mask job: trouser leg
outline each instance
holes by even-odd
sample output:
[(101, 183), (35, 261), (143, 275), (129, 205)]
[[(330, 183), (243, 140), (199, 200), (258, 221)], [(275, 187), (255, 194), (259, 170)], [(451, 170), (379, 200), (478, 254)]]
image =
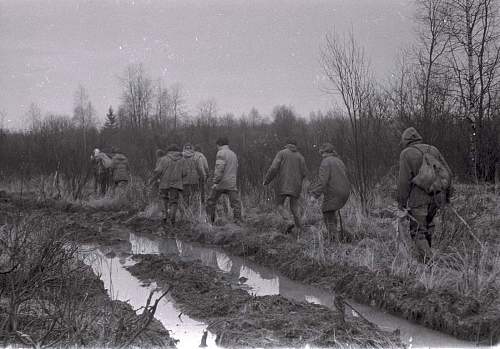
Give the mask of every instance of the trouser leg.
[(410, 210), (410, 213), (413, 219), (410, 219), (410, 235), (415, 244), (418, 253), (421, 260), (425, 263), (431, 256), (431, 252), (429, 240), (430, 240), (430, 234), (428, 230), (428, 226), (427, 219), (428, 212), (427, 207), (423, 208), (419, 208)]
[(296, 227), (300, 230), (302, 230), (302, 223), (300, 218), (299, 209), (299, 198), (294, 197), (290, 196), (289, 199), (290, 208), (294, 221)]
[(292, 223), (289, 217), (289, 214), (285, 207), (285, 203), (287, 196), (283, 195), (278, 195), (276, 205), (277, 203), (277, 208), (278, 212), (287, 225), (291, 225)]
[(172, 224), (175, 224), (176, 220), (176, 216), (178, 208), (178, 202), (180, 195), (180, 190), (174, 188), (170, 188), (168, 193), (169, 197), (169, 205), (170, 213), (169, 217)]
[(217, 202), (219, 198), (222, 194), (222, 191), (217, 190), (213, 188), (208, 198), (207, 203), (206, 211), (209, 218), (212, 223), (215, 221), (215, 211)]
[(324, 213), (323, 211), (323, 216), (324, 222), (328, 232), (329, 238), (330, 242), (331, 241), (335, 240), (338, 244), (340, 242), (339, 233), (337, 227), (337, 211), (325, 211)]
[(200, 192), (201, 203), (204, 204), (205, 204), (206, 198), (205, 181), (204, 180), (200, 180), (199, 184)]
[(229, 191), (228, 196), (229, 194), (229, 199), (231, 207), (233, 211), (233, 215), (235, 220), (239, 221), (242, 219), (241, 212), (242, 209), (241, 202), (238, 191)]
[(428, 212), (426, 218), (426, 228), (427, 226), (426, 238), (428, 242), (430, 247), (432, 246), (432, 240), (434, 235), (435, 229), (435, 227), (434, 218), (438, 211), (438, 206), (433, 202), (429, 205)]

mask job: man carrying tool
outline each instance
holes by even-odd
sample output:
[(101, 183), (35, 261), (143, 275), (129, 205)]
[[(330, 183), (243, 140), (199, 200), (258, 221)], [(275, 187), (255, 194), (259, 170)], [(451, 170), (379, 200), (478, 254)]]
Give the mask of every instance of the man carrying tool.
[(410, 235), (415, 244), (421, 260), (426, 263), (431, 257), (432, 236), (435, 228), (433, 220), (439, 208), (448, 203), (452, 192), (451, 181), (452, 172), (444, 158), (436, 147), (422, 143), (422, 138), (415, 128), (411, 127), (403, 131), (401, 144), (404, 149), (400, 152), (398, 191), (398, 206), (401, 211), (400, 216), (407, 215), (410, 221)]

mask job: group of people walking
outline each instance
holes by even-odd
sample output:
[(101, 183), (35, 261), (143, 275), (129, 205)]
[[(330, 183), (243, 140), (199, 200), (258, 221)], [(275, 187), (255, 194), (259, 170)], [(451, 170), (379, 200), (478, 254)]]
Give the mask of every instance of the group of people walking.
[(182, 197), (187, 205), (191, 204), (195, 195), (199, 192), (201, 201), (206, 204), (207, 213), (211, 222), (215, 222), (215, 210), (217, 202), (221, 195), (226, 194), (229, 198), (234, 218), (237, 223), (241, 222), (241, 203), (237, 187), (237, 180), (238, 162), (236, 154), (229, 147), (229, 143), (226, 137), (222, 137), (216, 140), (217, 151), (212, 187), (207, 200), (206, 197), (206, 187), (209, 174), (209, 169), (207, 160), (199, 147), (194, 147), (190, 144), (185, 144), (181, 152), (180, 146), (174, 144), (169, 146), (166, 154), (160, 154), (150, 180), (150, 184), (158, 183), (159, 191), (164, 202), (165, 214), (165, 222), (175, 226), (180, 197)]
[[(242, 223), (242, 210), (240, 197), (237, 186), (238, 164), (237, 155), (230, 149), (227, 137), (221, 137), (216, 140), (217, 152), (211, 189), (207, 199), (206, 194), (209, 172), (208, 162), (200, 148), (186, 143), (182, 150), (177, 144), (170, 145), (166, 152), (158, 149), (156, 165), (149, 183), (157, 186), (164, 203), (165, 215), (164, 222), (175, 226), (180, 197), (190, 206), (198, 192), (202, 203), (206, 204), (206, 211), (210, 221), (214, 223), (216, 216), (216, 205), (222, 195), (228, 196), (234, 219), (237, 224)], [(410, 220), (410, 235), (420, 256), (424, 259), (429, 258), (434, 228), (433, 220), (439, 208), (449, 201), (451, 194), (451, 170), (438, 149), (422, 142), (422, 136), (412, 126), (403, 132), (401, 140), (402, 149), (399, 162), (398, 201), (401, 216)], [(286, 233), (299, 232), (304, 229), (299, 210), (299, 202), (308, 171), (304, 157), (299, 153), (296, 140), (289, 139), (284, 146), (276, 155), (263, 180), (263, 185), (268, 185), (274, 181), (276, 185), (276, 200), (277, 210), (286, 223)], [(322, 159), (319, 169), (316, 183), (309, 188), (309, 193), (316, 198), (323, 196), (322, 208), (323, 218), (330, 241), (340, 242), (346, 239), (342, 229), (338, 229), (339, 211), (348, 201), (351, 191), (351, 186), (344, 163), (339, 157), (331, 143), (324, 143), (318, 148)], [(128, 174), (123, 176), (128, 169), (128, 162), (123, 154), (115, 151), (112, 158), (113, 178), (115, 187), (128, 180)], [(290, 213), (285, 208), (288, 200)]]

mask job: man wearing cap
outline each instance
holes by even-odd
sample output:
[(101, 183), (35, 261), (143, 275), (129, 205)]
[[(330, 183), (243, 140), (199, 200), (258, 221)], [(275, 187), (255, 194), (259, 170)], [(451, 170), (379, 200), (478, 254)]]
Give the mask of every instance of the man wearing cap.
[(167, 154), (160, 158), (150, 180), (150, 184), (154, 184), (160, 178), (159, 188), (162, 199), (163, 197), (165, 213), (164, 223), (169, 223), (174, 226), (176, 222), (176, 215), (178, 207), (179, 198), (183, 190), (183, 179), (187, 176), (184, 160), (182, 154), (178, 145), (174, 144), (167, 149)]
[(236, 223), (241, 223), (242, 219), (241, 212), (241, 203), (237, 187), (237, 182), (238, 160), (236, 155), (229, 147), (229, 140), (225, 137), (221, 137), (217, 139), (216, 144), (218, 149), (215, 166), (212, 190), (209, 197), (208, 197), (206, 210), (209, 218), (212, 223), (215, 221), (215, 210), (217, 202), (221, 195), (224, 194), (228, 195), (234, 218)]
[[(277, 153), (269, 169), (266, 174), (263, 184), (267, 185), (277, 178), (276, 194), (278, 211), (288, 225), (286, 231), (290, 232), (294, 226), (300, 231), (302, 228), (298, 207), (299, 199), (301, 194), (303, 181), (307, 175), (307, 168), (304, 158), (297, 149), (297, 142), (291, 139), (286, 142), (285, 148)], [(291, 212), (295, 223), (291, 223), (288, 219), (288, 214), (285, 208), (285, 202), (288, 198)]]
[(331, 143), (325, 143), (319, 147), (319, 152), (323, 158), (320, 165), (318, 177), (318, 182), (311, 191), (311, 194), (318, 199), (323, 193), (323, 200), (322, 207), (323, 217), (329, 236), (331, 242), (334, 238), (337, 243), (343, 240), (337, 228), (337, 220), (338, 210), (344, 206), (350, 196), (351, 186), (346, 174), (346, 167), (335, 151)]

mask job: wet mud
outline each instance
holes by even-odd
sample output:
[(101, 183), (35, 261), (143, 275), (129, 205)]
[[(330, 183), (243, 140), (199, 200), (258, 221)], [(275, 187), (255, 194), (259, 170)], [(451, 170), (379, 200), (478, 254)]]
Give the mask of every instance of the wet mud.
[[(74, 207), (49, 207), (45, 206), (34, 211), (45, 211), (64, 220), (78, 241), (113, 245), (118, 243), (129, 244), (127, 233), (119, 227), (125, 225), (135, 232), (175, 237), (183, 240), (217, 246), (234, 256), (243, 256), (260, 264), (274, 269), (291, 279), (319, 287), (325, 290), (334, 292), (364, 304), (375, 305), (396, 315), (425, 326), (451, 335), (457, 338), (484, 344), (493, 344), (498, 342), (500, 335), (500, 307), (493, 303), (498, 295), (492, 291), (491, 302), (481, 303), (472, 297), (461, 296), (451, 290), (443, 291), (426, 290), (415, 281), (396, 277), (383, 272), (372, 272), (368, 268), (356, 267), (330, 262), (320, 263), (304, 253), (306, 247), (293, 237), (270, 231), (264, 219), (257, 219), (248, 222), (242, 227), (229, 224), (222, 226), (210, 227), (205, 224), (194, 225), (186, 223), (174, 228), (164, 228), (159, 221), (136, 217), (136, 212), (97, 212), (93, 210)], [(157, 261), (158, 256), (151, 256), (149, 262)], [(235, 301), (240, 297), (235, 295)]]
[(222, 273), (193, 261), (184, 261), (174, 255), (134, 255), (133, 259), (138, 263), (127, 268), (133, 275), (146, 282), (155, 282), (163, 288), (171, 287), (171, 295), (184, 313), (194, 318), (201, 319), (209, 324), (208, 329), (216, 334), (216, 344), (229, 347), (301, 347), (307, 344), (322, 347), (336, 347), (348, 344), (363, 347), (390, 347), (401, 346), (398, 335), (383, 331), (373, 324), (360, 318), (348, 317), (344, 312), (332, 310), (326, 307), (310, 303), (290, 301), (279, 295), (261, 297), (250, 295)]
[(289, 235), (269, 232), (261, 221), (248, 222), (243, 228), (230, 224), (210, 230), (206, 225), (184, 226), (174, 229), (163, 229), (159, 223), (140, 218), (128, 221), (128, 225), (135, 231), (146, 233), (161, 233), (187, 241), (197, 242), (221, 247), (225, 251), (233, 255), (242, 256), (274, 269), (291, 279), (315, 286), (343, 295), (363, 304), (374, 305), (391, 313), (432, 329), (449, 334), (457, 338), (488, 345), (499, 343), (500, 335), (500, 307), (497, 303), (498, 292), (493, 289), (487, 302), (480, 302), (472, 297), (466, 297), (449, 290), (437, 291), (425, 289), (412, 280), (397, 277), (381, 272), (372, 272), (368, 268), (349, 266), (331, 262), (321, 263), (304, 254), (305, 246)]

